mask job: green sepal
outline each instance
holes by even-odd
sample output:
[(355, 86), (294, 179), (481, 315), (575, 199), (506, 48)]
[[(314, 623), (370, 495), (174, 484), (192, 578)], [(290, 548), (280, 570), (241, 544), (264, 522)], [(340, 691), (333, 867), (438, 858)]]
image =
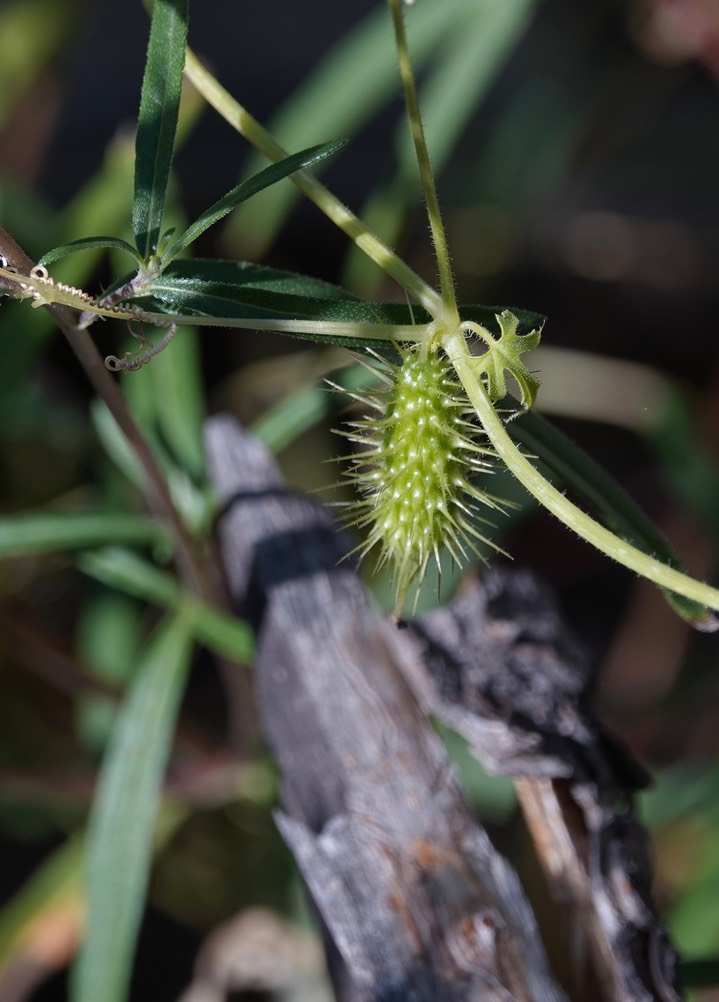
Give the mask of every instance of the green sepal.
[(540, 383), (530, 372), (520, 357), (524, 353), (537, 347), (541, 337), (541, 327), (524, 334), (518, 333), (519, 319), (514, 313), (506, 310), (495, 316), (501, 332), (495, 337), (481, 330), (476, 331), (488, 347), (485, 353), (473, 359), (473, 367), (478, 376), (485, 376), (488, 395), (493, 402), (497, 401), (505, 397), (507, 393), (505, 371), (509, 372), (515, 379), (520, 389), (522, 407), (527, 410), (533, 406)]

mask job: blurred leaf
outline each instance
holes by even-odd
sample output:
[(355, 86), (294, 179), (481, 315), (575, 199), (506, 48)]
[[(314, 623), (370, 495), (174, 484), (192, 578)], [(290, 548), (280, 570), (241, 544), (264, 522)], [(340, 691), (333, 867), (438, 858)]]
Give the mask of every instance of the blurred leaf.
[(138, 515), (108, 512), (68, 512), (64, 513), (37, 513), (13, 515), (0, 518), (0, 559), (34, 553), (86, 548), (113, 543), (121, 543), (143, 545), (159, 543), (166, 547), (169, 536), (158, 522)]
[(84, 914), (81, 886), (81, 869), (84, 841), (80, 836), (74, 836), (65, 842), (49, 856), (24, 884), (19, 892), (0, 910), (0, 987), (2, 987), (2, 976), (17, 955), (31, 949), (33, 939), (46, 921), (53, 923), (56, 930), (59, 915), (65, 925), (74, 921), (78, 939)]
[[(76, 652), (79, 660), (93, 676), (120, 689), (124, 688), (136, 663), (142, 637), (142, 630), (145, 611), (134, 601), (115, 590), (94, 587), (81, 610), (76, 635)], [(117, 701), (106, 696), (83, 692), (79, 694), (76, 706), (79, 735), (85, 747), (94, 752), (104, 748), (117, 712)]]
[[(396, 58), (386, 8), (381, 5), (353, 27), (312, 73), (304, 85), (297, 88), (281, 110), (268, 124), (271, 132), (288, 148), (297, 148), (308, 140), (308, 124), (317, 136), (354, 134), (396, 93), (398, 82)], [(263, 256), (299, 194), (290, 186), (265, 192), (261, 198), (247, 203), (230, 222), (232, 237), (244, 251), (254, 257)], [(408, 20), (408, 28), (414, 64), (418, 72), (445, 36), (473, 17), (473, 12), (480, 0), (443, 0), (417, 4)], [(250, 170), (255, 171), (263, 160), (258, 155), (251, 162)], [(489, 7), (485, 0), (482, 9)]]
[(41, 73), (52, 56), (63, 47), (73, 27), (73, 4), (62, 0), (7, 0), (0, 9), (0, 126), (17, 105), (22, 94)]
[(78, 565), (82, 571), (107, 585), (121, 590), (133, 596), (156, 604), (178, 613), (183, 609), (192, 610), (192, 632), (199, 642), (223, 656), (245, 662), (251, 660), (253, 653), (253, 636), (251, 630), (243, 620), (219, 611), (184, 593), (173, 576), (129, 551), (114, 548), (86, 554), (78, 560)]
[(346, 140), (340, 139), (306, 149), (271, 165), (249, 179), (234, 188), (207, 210), (187, 229), (183, 235), (169, 244), (163, 251), (162, 261), (168, 263), (185, 249), (204, 232), (243, 202), (257, 193), (294, 173), (330, 156), (346, 144)]
[(151, 28), (137, 130), (134, 196), (132, 214), (132, 222), (137, 248), (143, 258), (148, 261), (156, 251), (159, 240), (178, 120), (187, 33), (187, 0), (156, 0), (153, 8)]
[(435, 722), (435, 727), (460, 775), (462, 786), (482, 820), (506, 821), (516, 806), (517, 800), (514, 786), (512, 780), (505, 776), (487, 773), (471, 750), (467, 741), (455, 731), (440, 722)]
[[(215, 507), (211, 491), (204, 481), (204, 461), (199, 426), (202, 416), (198, 409), (197, 395), (201, 393), (200, 384), (186, 392), (187, 411), (166, 435), (162, 434), (172, 421), (175, 407), (182, 407), (182, 400), (173, 399), (165, 406), (162, 402), (163, 386), (153, 372), (156, 363), (163, 362), (159, 370), (162, 375), (178, 363), (172, 357), (168, 364), (161, 356), (153, 360), (153, 365), (129, 375), (124, 384), (126, 397), (145, 438), (150, 442), (159, 465), (166, 477), (172, 499), (185, 523), (194, 535), (203, 536), (213, 515)], [(103, 447), (116, 466), (139, 491), (144, 491), (146, 479), (131, 447), (104, 403), (96, 399), (91, 405), (92, 420)], [(190, 376), (186, 371), (178, 376), (179, 390), (183, 393), (182, 381)], [(188, 355), (193, 354), (192, 335), (188, 332), (190, 342)], [(186, 432), (189, 437), (178, 443), (178, 437)], [(182, 350), (179, 365), (184, 364)], [(175, 387), (171, 380), (167, 389)]]
[(698, 437), (700, 429), (696, 427), (686, 396), (677, 390), (670, 390), (667, 395), (653, 425), (649, 429), (649, 438), (663, 465), (673, 488), (686, 504), (719, 533), (719, 513), (717, 502), (719, 495), (719, 473), (711, 454), (711, 446)]
[(719, 770), (715, 768), (700, 768), (695, 765), (678, 765), (653, 774), (653, 787), (642, 792), (640, 800), (642, 821), (651, 828), (668, 825), (682, 816), (694, 815), (703, 817), (715, 824), (719, 824)]
[(694, 880), (671, 909), (667, 918), (670, 933), (681, 954), (693, 958), (715, 951), (719, 942), (719, 911), (717, 904), (719, 893), (719, 842), (714, 831), (704, 844), (704, 850), (697, 862)]
[(88, 833), (88, 920), (86, 938), (74, 974), (71, 996), (74, 1002), (123, 1002), (127, 997), (134, 949), (143, 909), (153, 849), (153, 837), (161, 786), (192, 651), (192, 616), (185, 609), (161, 625), (148, 644), (130, 692), (120, 712), (103, 766)]
[[(527, 26), (538, 0), (514, 0), (505, 4), (476, 0), (461, 15), (447, 18), (447, 35), (439, 37), (432, 49), (432, 63), (420, 87), (419, 99), (425, 131), (435, 173), (438, 177), (451, 158), (470, 121), (505, 65), (521, 34)], [(361, 215), (366, 224), (392, 246), (396, 244), (407, 213), (419, 200), (419, 180), (412, 146), (407, 140), (407, 124), (402, 120), (397, 127), (393, 144), (397, 157), (397, 166), (390, 181), (377, 187), (364, 205)], [(350, 288), (363, 291), (374, 287), (378, 279), (377, 269), (357, 247), (353, 245), (348, 254), (343, 276)]]
[(306, 384), (288, 394), (253, 423), (250, 430), (272, 451), (276, 453), (287, 447), (299, 436), (346, 402), (347, 398), (335, 391), (344, 389), (352, 391), (375, 384), (376, 379), (364, 365), (351, 365), (338, 373), (334, 373), (331, 386), (319, 385), (313, 375), (309, 376)]
[(133, 451), (117, 423), (103, 401), (95, 398), (90, 405), (91, 418), (100, 441), (107, 454), (124, 476), (139, 490), (143, 490), (145, 481), (143, 471)]
[[(575, 492), (595, 511), (607, 527), (631, 544), (672, 568), (687, 573), (659, 530), (609, 474), (586, 453), (553, 425), (530, 411), (521, 413), (506, 426), (512, 437), (538, 459), (546, 469), (551, 480), (556, 481)], [(714, 629), (715, 617), (702, 605), (662, 588), (667, 601), (680, 616), (700, 629)], [(509, 406), (520, 406), (510, 397), (506, 397)]]
[[(146, 367), (144, 371), (149, 373), (153, 385), (158, 428), (176, 460), (198, 485), (206, 479), (206, 469), (203, 439), (203, 423), (206, 410), (203, 389), (203, 378), (197, 331), (185, 326), (170, 347), (155, 358), (152, 365)], [(132, 373), (130, 379), (141, 373)]]

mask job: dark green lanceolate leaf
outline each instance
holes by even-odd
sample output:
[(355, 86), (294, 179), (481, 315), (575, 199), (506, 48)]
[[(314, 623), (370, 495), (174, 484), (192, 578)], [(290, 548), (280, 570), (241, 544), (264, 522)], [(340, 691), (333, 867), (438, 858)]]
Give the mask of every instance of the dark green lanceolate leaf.
[[(154, 297), (166, 304), (166, 312), (174, 304), (186, 306), (201, 317), (203, 304), (212, 305), (215, 311), (208, 316), (242, 317), (245, 303), (271, 314), (275, 304), (282, 301), (281, 297), (287, 297), (288, 305), (305, 298), (357, 303), (356, 298), (344, 289), (325, 281), (248, 262), (195, 259), (173, 261), (163, 272), (143, 287)], [(286, 310), (282, 310), (281, 315), (286, 316)]]
[[(532, 412), (522, 412), (507, 426), (511, 436), (537, 458), (546, 469), (551, 479), (560, 483), (576, 493), (595, 511), (607, 527), (632, 545), (677, 570), (686, 573), (685, 569), (661, 533), (614, 479), (588, 455), (554, 426)], [(719, 620), (702, 605), (662, 588), (668, 602), (679, 615), (700, 630), (713, 631), (719, 626)]]
[(266, 168), (234, 188), (201, 215), (185, 232), (182, 236), (171, 242), (162, 254), (162, 262), (169, 262), (186, 248), (204, 232), (247, 199), (299, 170), (306, 168), (333, 154), (346, 144), (346, 140), (340, 139), (328, 143), (317, 145), (292, 155)]
[(94, 249), (115, 249), (124, 251), (133, 257), (138, 264), (142, 264), (142, 259), (140, 255), (132, 245), (120, 238), (104, 236), (77, 239), (58, 246), (45, 253), (39, 261), (39, 265), (46, 266), (79, 251)]
[(520, 333), (518, 316), (509, 311), (504, 311), (496, 317), (500, 330), (499, 337), (483, 338), (488, 348), (483, 354), (476, 357), (473, 362), (475, 372), (486, 377), (487, 391), (491, 401), (502, 400), (507, 394), (505, 371), (509, 372), (516, 380), (520, 388), (522, 406), (528, 409), (533, 405), (539, 385), (520, 358), (522, 354), (537, 347), (541, 336), (540, 330), (536, 329), (524, 334)]
[(137, 129), (134, 196), (132, 214), (132, 225), (138, 251), (144, 260), (148, 260), (156, 251), (160, 233), (177, 126), (187, 32), (187, 0), (155, 0)]
[(147, 647), (131, 691), (119, 715), (104, 763), (88, 837), (88, 915), (86, 939), (74, 975), (72, 1002), (123, 1002), (127, 998), (132, 956), (143, 908), (153, 848), (153, 836), (161, 787), (178, 710), (192, 653), (192, 621), (186, 610), (161, 625)]
[[(421, 307), (390, 303), (375, 303), (358, 300), (344, 289), (319, 280), (243, 262), (217, 261), (175, 261), (160, 275), (146, 286), (151, 295), (133, 300), (148, 311), (191, 316), (201, 323), (203, 317), (232, 322), (255, 320), (270, 324), (274, 320), (300, 320), (377, 325), (379, 331), (373, 338), (370, 332), (351, 336), (316, 333), (296, 333), (303, 339), (353, 348), (375, 346), (388, 335), (379, 328), (429, 324), (432, 318)], [(462, 319), (474, 321), (492, 331), (498, 331), (497, 316), (502, 308), (471, 305), (461, 308)], [(528, 332), (542, 324), (544, 318), (532, 312), (517, 310), (518, 331)], [(409, 332), (405, 335), (393, 334), (394, 340), (413, 341), (413, 335)]]

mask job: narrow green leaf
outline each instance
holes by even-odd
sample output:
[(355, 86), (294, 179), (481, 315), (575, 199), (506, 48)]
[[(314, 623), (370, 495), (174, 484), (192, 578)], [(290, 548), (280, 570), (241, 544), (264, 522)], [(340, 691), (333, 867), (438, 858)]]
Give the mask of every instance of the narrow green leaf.
[(150, 519), (133, 514), (103, 512), (69, 512), (65, 513), (37, 513), (7, 516), (0, 518), (0, 559), (36, 553), (87, 548), (114, 543), (121, 543), (133, 545), (167, 543), (167, 534), (160, 524)]
[(134, 196), (132, 215), (132, 225), (138, 251), (144, 260), (149, 260), (155, 252), (159, 241), (178, 118), (187, 33), (187, 0), (156, 0), (154, 6), (137, 130)]
[(224, 657), (246, 662), (251, 659), (253, 652), (253, 634), (244, 621), (219, 611), (184, 593), (174, 577), (133, 553), (117, 548), (108, 549), (85, 554), (77, 562), (82, 571), (103, 583), (133, 596), (177, 612), (184, 608), (193, 610), (193, 634), (200, 643)]
[(126, 241), (120, 238), (104, 236), (77, 239), (58, 246), (47, 252), (40, 259), (38, 264), (44, 266), (48, 265), (79, 251), (94, 249), (114, 249), (124, 251), (133, 257), (138, 264), (142, 264), (142, 258), (134, 247)]
[[(358, 300), (342, 288), (302, 276), (243, 262), (195, 260), (190, 262), (177, 260), (145, 287), (152, 295), (137, 297), (134, 301), (150, 312), (191, 316), (201, 322), (203, 317), (227, 320), (230, 327), (233, 321), (260, 320), (267, 322), (292, 319), (331, 322), (401, 326), (426, 325), (433, 319), (422, 307), (393, 303), (375, 303)], [(473, 321), (494, 332), (501, 333), (497, 319), (503, 308), (468, 305), (461, 308), (461, 319)], [(348, 347), (377, 346), (378, 334), (373, 337), (298, 333), (304, 339)], [(517, 334), (528, 334), (543, 323), (544, 317), (530, 311), (512, 310), (518, 321)]]
[(148, 644), (131, 691), (121, 711), (104, 761), (88, 835), (88, 917), (86, 938), (74, 975), (71, 997), (74, 1002), (123, 1002), (127, 1000), (132, 958), (144, 904), (153, 848), (153, 836), (161, 788), (175, 723), (192, 652), (192, 620), (185, 611), (162, 624)]
[(186, 231), (183, 235), (169, 244), (162, 256), (163, 263), (168, 263), (185, 249), (205, 231), (250, 197), (294, 173), (330, 156), (346, 144), (346, 140), (340, 139), (306, 149), (271, 165), (235, 187), (221, 199), (203, 213)]
[[(507, 425), (509, 433), (545, 466), (551, 479), (571, 489), (595, 511), (607, 527), (629, 543), (672, 568), (685, 573), (684, 567), (658, 529), (608, 473), (578, 446), (554, 426), (530, 411), (521, 413)], [(709, 631), (716, 629), (719, 624), (716, 616), (700, 604), (662, 588), (666, 600), (680, 616), (699, 629)], [(506, 397), (510, 407), (520, 405), (510, 397)]]

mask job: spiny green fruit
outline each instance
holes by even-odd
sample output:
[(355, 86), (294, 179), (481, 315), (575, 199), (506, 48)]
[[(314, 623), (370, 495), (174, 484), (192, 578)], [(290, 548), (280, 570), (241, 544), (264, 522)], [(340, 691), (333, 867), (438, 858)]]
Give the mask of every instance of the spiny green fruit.
[(480, 556), (477, 543), (493, 544), (476, 526), (481, 506), (502, 510), (503, 503), (476, 485), (475, 477), (491, 472), (495, 455), (489, 447), (476, 443), (481, 431), (468, 418), (473, 411), (446, 358), (433, 346), (417, 346), (401, 348), (401, 361), (398, 366), (377, 357), (374, 365), (385, 387), (382, 391), (355, 397), (372, 410), (343, 434), (364, 448), (352, 458), (352, 468), (347, 477), (354, 482), (361, 496), (347, 522), (351, 525), (369, 528), (366, 540), (359, 548), (363, 556), (375, 548), (379, 549), (378, 567), (388, 562), (393, 565), (399, 615), (411, 585), (419, 586), (431, 558), (439, 565), (441, 552), (446, 547), (459, 566), (473, 554)]

